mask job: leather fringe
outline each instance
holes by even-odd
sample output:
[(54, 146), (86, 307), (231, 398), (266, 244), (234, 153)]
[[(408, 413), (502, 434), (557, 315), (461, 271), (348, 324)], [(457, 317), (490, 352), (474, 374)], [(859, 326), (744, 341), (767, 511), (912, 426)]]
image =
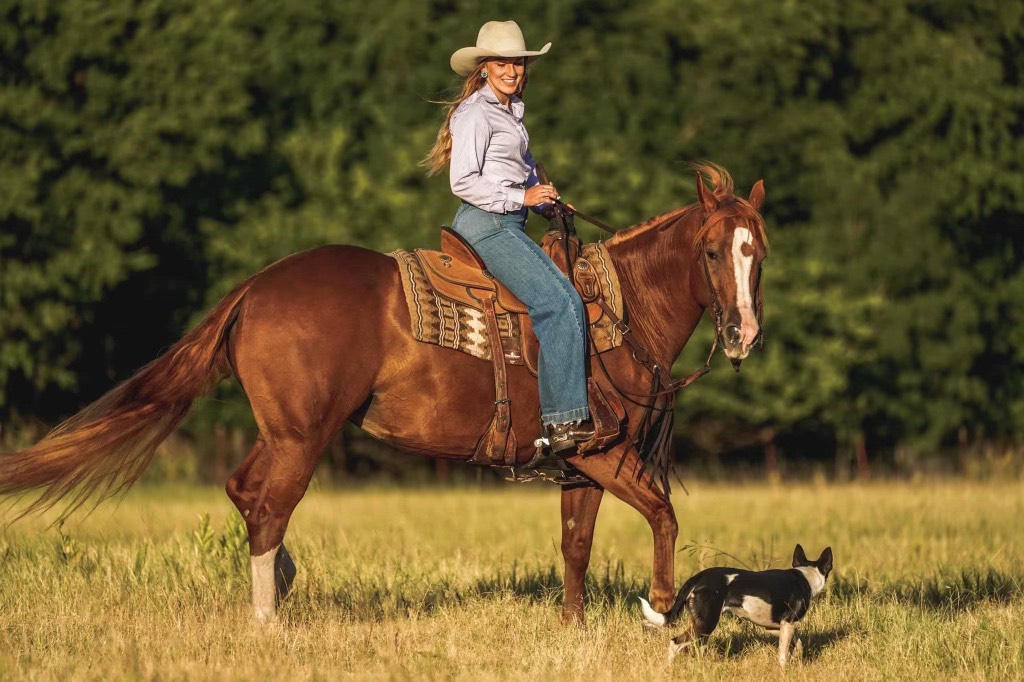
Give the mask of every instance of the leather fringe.
[[(657, 483), (667, 497), (671, 493), (669, 475), (673, 465), (672, 438), (673, 434), (675, 391), (660, 400), (656, 400), (647, 406), (633, 434), (631, 443), (643, 465), (635, 474), (636, 481), (640, 483), (645, 473), (650, 475), (650, 489)], [(656, 374), (652, 379), (652, 394), (656, 394), (662, 386), (659, 378)], [(625, 450), (616, 471), (616, 477), (620, 474), (630, 450)]]

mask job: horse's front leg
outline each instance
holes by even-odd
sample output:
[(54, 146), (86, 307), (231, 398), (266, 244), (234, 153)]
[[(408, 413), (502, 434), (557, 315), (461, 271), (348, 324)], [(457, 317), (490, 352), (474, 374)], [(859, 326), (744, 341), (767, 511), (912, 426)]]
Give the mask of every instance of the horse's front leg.
[(578, 455), (567, 461), (614, 495), (639, 511), (649, 523), (653, 532), (654, 554), (652, 581), (649, 599), (654, 609), (664, 614), (671, 608), (674, 597), (674, 567), (675, 545), (678, 529), (675, 513), (667, 495), (651, 482), (650, 474), (645, 471), (641, 461), (633, 449), (626, 456), (626, 461), (617, 477), (616, 472), (624, 445), (603, 454), (584, 458)]
[(586, 487), (563, 488), (561, 495), (561, 549), (564, 561), (564, 595), (562, 611), (562, 622), (582, 625), (584, 621), (584, 597), (585, 579), (590, 559), (596, 518), (603, 494), (603, 488), (590, 486)]

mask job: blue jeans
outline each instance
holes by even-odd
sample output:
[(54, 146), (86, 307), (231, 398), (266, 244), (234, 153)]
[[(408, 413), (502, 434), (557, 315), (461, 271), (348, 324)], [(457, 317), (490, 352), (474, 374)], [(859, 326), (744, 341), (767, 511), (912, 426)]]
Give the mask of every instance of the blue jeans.
[(557, 424), (589, 418), (586, 384), (586, 328), (583, 304), (578, 294), (565, 276), (535, 242), (525, 233), (526, 209), (514, 213), (502, 214), (488, 212), (464, 202), (455, 215), (452, 228), (474, 248), (491, 273), (526, 305), (540, 346), (538, 367), (541, 416), (543, 424)]

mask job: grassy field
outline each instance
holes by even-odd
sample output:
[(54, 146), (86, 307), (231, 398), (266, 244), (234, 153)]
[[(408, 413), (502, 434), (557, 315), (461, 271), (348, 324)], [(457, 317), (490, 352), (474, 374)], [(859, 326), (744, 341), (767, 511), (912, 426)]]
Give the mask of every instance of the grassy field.
[(0, 679), (561, 679), (612, 680), (627, 679), (999, 679), (1024, 678), (1024, 487), (1020, 482), (770, 486), (727, 486), (694, 482), (689, 496), (674, 496), (680, 525), (677, 583), (701, 566), (725, 563), (714, 551), (727, 551), (752, 567), (785, 566), (797, 541), (815, 556), (828, 543), (835, 551), (836, 571), (800, 629), (806, 653), (784, 673), (777, 668), (775, 639), (733, 618), (725, 618), (702, 654), (665, 663), (666, 636), (643, 633), (636, 599), (650, 584), (651, 532), (637, 512), (608, 497), (601, 510), (592, 565), (586, 628), (563, 628), (558, 619), (561, 570), (557, 488), (535, 484), (492, 489), (311, 491), (294, 515), (287, 542), (299, 568), (295, 594), (282, 608), (282, 623), (267, 629), (250, 623), (248, 563), (244, 533), (224, 494), (215, 489), (139, 488), (118, 505), (109, 504), (58, 527), (47, 527), (53, 516), (21, 520), (0, 535)]

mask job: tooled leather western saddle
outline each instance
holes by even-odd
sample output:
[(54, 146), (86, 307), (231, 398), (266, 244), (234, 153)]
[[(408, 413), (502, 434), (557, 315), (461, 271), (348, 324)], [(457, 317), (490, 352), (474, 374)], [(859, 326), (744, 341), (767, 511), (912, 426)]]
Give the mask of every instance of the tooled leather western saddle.
[[(502, 466), (516, 466), (518, 445), (512, 426), (505, 365), (525, 365), (536, 376), (539, 346), (530, 322), (527, 306), (489, 273), (470, 245), (449, 228), (442, 228), (441, 251), (418, 249), (412, 252), (397, 252), (393, 254), (401, 262), (406, 293), (414, 323), (423, 313), (412, 309), (416, 285), (432, 289), (432, 294), (465, 312), (486, 331), (488, 352), (481, 354), (463, 346), (458, 349), (491, 359), (495, 380), (495, 413), (487, 430), (478, 440), (471, 462)], [(603, 352), (620, 344), (622, 339), (604, 312), (614, 307), (623, 310), (616, 275), (602, 244), (590, 244), (586, 254), (577, 237), (563, 232), (551, 231), (542, 240), (542, 248), (574, 284), (584, 303), (591, 335), (591, 353)], [(589, 403), (596, 436), (579, 447), (580, 452), (599, 448), (618, 437), (625, 411), (616, 397), (609, 398), (591, 376), (588, 380)], [(467, 325), (462, 337), (473, 337), (472, 324)], [(417, 338), (441, 344), (437, 339)]]

